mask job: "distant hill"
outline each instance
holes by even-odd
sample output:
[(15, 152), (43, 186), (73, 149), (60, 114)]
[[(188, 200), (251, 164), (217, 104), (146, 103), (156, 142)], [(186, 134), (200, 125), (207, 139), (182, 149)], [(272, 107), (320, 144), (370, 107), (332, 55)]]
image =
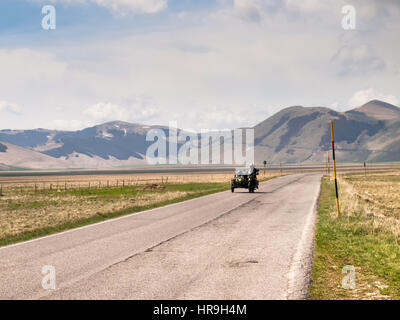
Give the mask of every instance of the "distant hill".
[(103, 159), (108, 159), (108, 157), (113, 157), (119, 160), (127, 160), (131, 157), (142, 160), (148, 145), (144, 139), (147, 131), (150, 127), (118, 121), (115, 121), (77, 131), (59, 131), (42, 129), (30, 130), (0, 130), (0, 141), (8, 142), (23, 147), (29, 148), (57, 158), (63, 157), (67, 157), (73, 154), (81, 154), (90, 157), (97, 156)]
[(11, 169), (14, 167), (23, 167), (39, 169), (55, 169), (68, 167), (68, 165), (63, 161), (29, 149), (3, 142), (0, 142), (0, 170), (6, 170)]
[(152, 127), (145, 126), (118, 121), (115, 121), (77, 131), (59, 131), (42, 129), (30, 130), (0, 130), (0, 141), (6, 142), (26, 148), (48, 156), (52, 159), (62, 160), (62, 167), (93, 168), (119, 166), (130, 166), (145, 163), (144, 155), (149, 144), (145, 139), (147, 130), (151, 129)]
[[(161, 126), (149, 126), (118, 121), (114, 121), (76, 131), (61, 131), (41, 129), (25, 130), (0, 130), (0, 141), (24, 148), (25, 151), (34, 151), (38, 154), (46, 155), (51, 159), (59, 160), (57, 165), (62, 167), (71, 168), (98, 168), (141, 165), (146, 164), (145, 156), (147, 148), (154, 142), (146, 140), (146, 135), (149, 130), (154, 129), (163, 129), (168, 135), (168, 128)], [(28, 160), (24, 165), (31, 168), (40, 168), (38, 166), (33, 167)], [(0, 162), (6, 157), (0, 154)], [(11, 159), (7, 158), (9, 162), (4, 162), (11, 165)], [(20, 161), (20, 165), (24, 164)]]
[(380, 120), (400, 120), (400, 108), (384, 102), (378, 100), (374, 100), (369, 102), (358, 108), (352, 110), (351, 112), (357, 112), (362, 113), (367, 116), (373, 118)]
[[(400, 108), (378, 100), (374, 100), (362, 106), (345, 112), (339, 112), (323, 107), (306, 108), (301, 106), (295, 106), (284, 109), (255, 126), (255, 150), (256, 164), (265, 160), (269, 163), (321, 163), (325, 161), (330, 147), (330, 121), (333, 120), (335, 125), (335, 137), (337, 148), (337, 159), (341, 162), (373, 162), (400, 161)], [(146, 164), (145, 158), (146, 150), (153, 142), (146, 141), (146, 134), (151, 129), (163, 129), (168, 136), (168, 128), (161, 126), (149, 126), (118, 121), (114, 121), (77, 131), (61, 131), (41, 129), (29, 130), (0, 130), (0, 169), (10, 167), (47, 168), (93, 168), (127, 166)]]
[(400, 161), (400, 108), (380, 101), (375, 100), (355, 109), (341, 113), (322, 107), (306, 108), (299, 106), (287, 108), (255, 126), (255, 134), (256, 156), (257, 162), (262, 162), (265, 158), (268, 162), (277, 163), (281, 162), (289, 163), (322, 162), (327, 156), (327, 152), (330, 148), (330, 120), (334, 121), (338, 160), (344, 162), (363, 162)]

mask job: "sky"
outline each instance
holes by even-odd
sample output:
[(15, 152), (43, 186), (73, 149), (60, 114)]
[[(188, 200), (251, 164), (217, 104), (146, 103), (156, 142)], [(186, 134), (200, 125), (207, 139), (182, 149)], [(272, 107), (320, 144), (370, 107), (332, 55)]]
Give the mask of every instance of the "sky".
[[(170, 0), (0, 0), (0, 129), (21, 129), (42, 128), (64, 130), (76, 130), (108, 121), (119, 120), (133, 123), (167, 125), (171, 121), (177, 121), (178, 127), (195, 130), (232, 128), (255, 125), (282, 109), (293, 105), (329, 107), (338, 111), (346, 111), (373, 99), (378, 99), (400, 106), (400, 1), (395, 0)], [(56, 29), (42, 29), (42, 7), (50, 4), (56, 9)], [(355, 29), (343, 28), (343, 20), (349, 12), (341, 12), (350, 1), (355, 11)]]

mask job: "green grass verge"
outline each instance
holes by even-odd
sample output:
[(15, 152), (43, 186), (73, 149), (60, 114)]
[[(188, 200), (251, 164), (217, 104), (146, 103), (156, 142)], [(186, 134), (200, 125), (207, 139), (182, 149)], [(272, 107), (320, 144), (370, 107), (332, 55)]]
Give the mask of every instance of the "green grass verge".
[[(355, 213), (350, 217), (344, 214), (338, 218), (330, 213), (335, 212), (335, 200), (334, 185), (327, 180), (323, 178), (319, 205), (314, 258), (314, 264), (312, 276), (313, 281), (310, 290), (310, 299), (318, 300), (323, 299), (368, 299), (385, 295), (393, 299), (400, 299), (400, 247), (395, 237), (388, 234), (374, 232), (370, 218), (364, 215)], [(342, 289), (341, 282), (344, 276), (341, 269), (346, 265), (353, 265), (356, 269), (356, 290)], [(385, 284), (377, 287), (376, 283)], [(375, 295), (378, 290), (379, 294)]]

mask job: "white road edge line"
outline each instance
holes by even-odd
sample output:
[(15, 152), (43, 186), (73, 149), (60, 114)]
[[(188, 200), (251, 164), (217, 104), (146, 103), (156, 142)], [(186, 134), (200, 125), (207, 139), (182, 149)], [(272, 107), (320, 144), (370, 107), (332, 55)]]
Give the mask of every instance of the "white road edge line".
[(285, 297), (286, 300), (295, 299), (306, 299), (308, 295), (308, 284), (310, 279), (313, 263), (312, 263), (314, 243), (315, 228), (315, 224), (317, 216), (318, 206), (318, 201), (321, 190), (321, 180), (316, 191), (315, 199), (306, 220), (306, 222), (302, 232), (301, 238), (296, 248), (289, 271), (287, 275), (288, 283), (287, 291)]

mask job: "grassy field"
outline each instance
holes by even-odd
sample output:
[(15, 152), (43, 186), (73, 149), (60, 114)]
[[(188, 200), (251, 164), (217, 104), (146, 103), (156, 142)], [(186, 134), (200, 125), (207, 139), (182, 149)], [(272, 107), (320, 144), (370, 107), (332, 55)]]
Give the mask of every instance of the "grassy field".
[[(127, 186), (133, 186), (154, 183), (160, 184), (165, 183), (172, 183), (176, 184), (187, 183), (195, 183), (224, 182), (229, 181), (233, 176), (233, 171), (230, 173), (225, 172), (209, 173), (198, 173), (162, 174), (157, 173), (137, 174), (127, 174), (81, 175), (59, 176), (27, 176), (5, 177), (0, 176), (0, 186), (5, 194), (9, 188), (23, 187), (35, 189), (35, 185), (38, 190), (49, 189), (58, 189), (97, 188)], [(280, 172), (267, 171), (266, 176), (260, 171), (260, 178), (268, 178), (280, 175)]]
[[(68, 180), (67, 188), (64, 182), (53, 182), (45, 187), (39, 188), (35, 191), (32, 181), (22, 182), (18, 179), (13, 183), (8, 183), (0, 197), (0, 247), (9, 244), (97, 222), (116, 217), (194, 198), (229, 189), (232, 175), (223, 174), (197, 175), (182, 175), (177, 178), (169, 177), (168, 183), (165, 177), (161, 178), (155, 176), (143, 178), (143, 176), (133, 178), (129, 180), (129, 176), (119, 177), (119, 184), (109, 176), (110, 181), (115, 181), (109, 187), (104, 183), (97, 183), (98, 177), (92, 177), (91, 188), (83, 183), (77, 184), (76, 180)], [(261, 176), (259, 181), (266, 181), (274, 176), (270, 175), (266, 177)], [(33, 182), (42, 185), (45, 180), (38, 180)], [(138, 184), (139, 180), (146, 181), (146, 184)], [(128, 181), (133, 181), (138, 182), (129, 185)], [(156, 180), (159, 184), (153, 184)]]
[(35, 193), (31, 190), (24, 191), (19, 190), (1, 197), (0, 204), (0, 246), (41, 236), (123, 215), (161, 206), (229, 189), (229, 183), (201, 183), (169, 184), (153, 189), (142, 186), (132, 186), (94, 189), (66, 190), (48, 190)]
[[(400, 299), (400, 247), (399, 243), (400, 231), (400, 172), (384, 173), (364, 175), (344, 175), (339, 180), (339, 184), (341, 208), (341, 216), (337, 219), (336, 214), (334, 184), (327, 179), (323, 180), (319, 207), (313, 275), (313, 281), (310, 293), (310, 299)], [(347, 265), (354, 266), (356, 273), (356, 285), (354, 289), (342, 289), (342, 280), (347, 275), (342, 273), (342, 268)]]

